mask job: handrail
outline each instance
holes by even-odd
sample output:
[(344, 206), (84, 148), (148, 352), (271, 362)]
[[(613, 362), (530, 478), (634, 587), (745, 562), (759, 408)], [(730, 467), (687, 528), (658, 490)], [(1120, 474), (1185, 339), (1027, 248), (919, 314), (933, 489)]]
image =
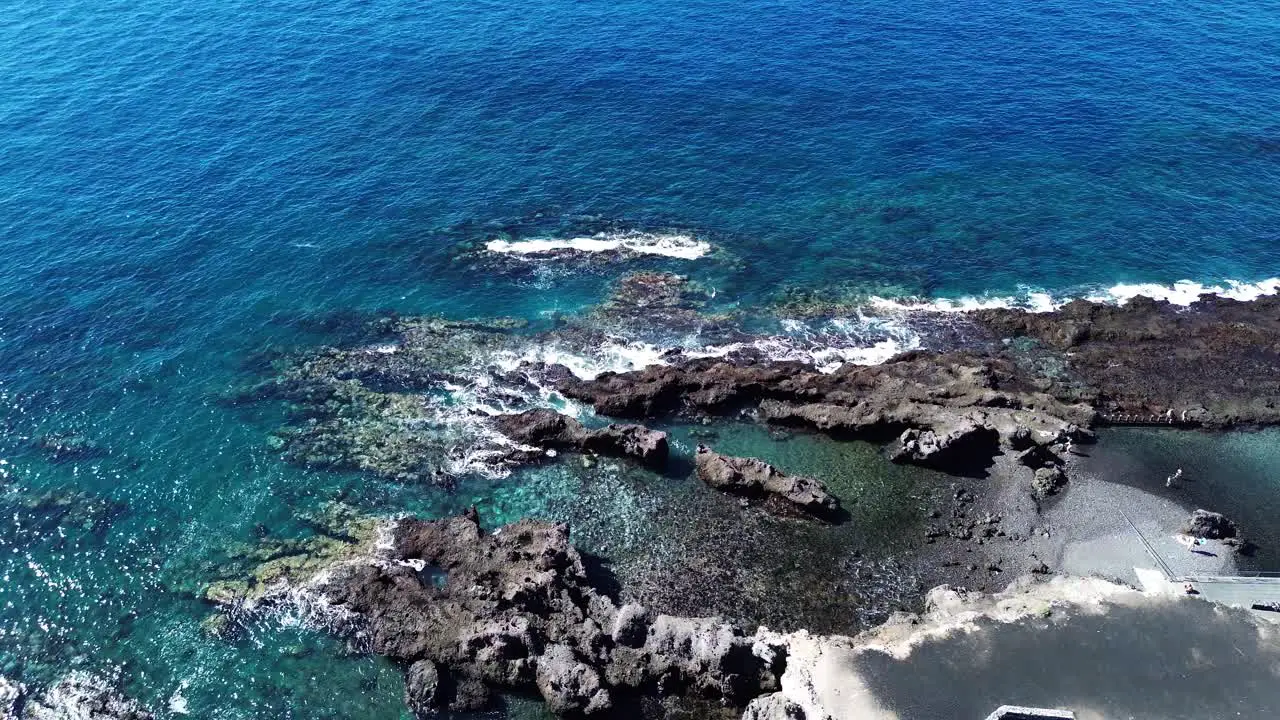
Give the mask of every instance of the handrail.
[(1116, 508), (1122, 516), (1138, 536), (1148, 553), (1160, 566), (1166, 578), (1171, 581), (1175, 581), (1175, 576), (1171, 569), (1166, 562), (1157, 552), (1125, 512), (1120, 508)]

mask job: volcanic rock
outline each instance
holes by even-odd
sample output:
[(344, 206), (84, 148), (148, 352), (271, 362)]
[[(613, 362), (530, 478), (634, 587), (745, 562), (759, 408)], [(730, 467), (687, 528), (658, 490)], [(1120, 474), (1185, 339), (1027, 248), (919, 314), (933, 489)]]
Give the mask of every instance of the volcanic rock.
[(9, 720), (17, 717), (18, 706), (25, 693), (25, 687), (21, 684), (0, 676), (0, 720)]
[[(335, 555), (333, 564), (314, 568), (310, 577), (296, 575), (257, 598), (263, 604), (303, 592), (325, 597), (325, 607), (343, 622), (327, 623), (337, 633), (360, 637), (373, 652), (405, 664), (407, 699), (414, 708), (480, 708), (494, 688), (540, 694), (554, 712), (569, 716), (595, 716), (608, 712), (619, 695), (651, 690), (671, 694), (691, 693), (741, 708), (758, 693), (775, 690), (779, 666), (752, 653), (753, 640), (736, 627), (714, 618), (651, 617), (641, 606), (620, 606), (590, 585), (581, 556), (570, 544), (567, 525), (525, 520), (486, 534), (482, 529), (474, 511), (460, 517), (430, 522), (413, 519), (389, 520), (377, 534), (386, 541), (367, 555)], [(242, 608), (233, 598), (217, 597), (216, 601)]]
[(1056, 467), (1062, 465), (1062, 459), (1046, 446), (1042, 445), (1033, 445), (1018, 454), (1017, 459), (1020, 464), (1033, 469)]
[(646, 609), (640, 605), (633, 603), (622, 606), (616, 614), (611, 634), (612, 641), (618, 645), (635, 648), (642, 646), (647, 635), (652, 619)]
[(1061, 467), (1054, 466), (1036, 468), (1032, 482), (1032, 492), (1038, 498), (1044, 498), (1058, 493), (1067, 482), (1067, 476)]
[(1233, 538), (1237, 536), (1237, 525), (1222, 514), (1201, 509), (1196, 509), (1181, 529), (1185, 534), (1206, 539), (1220, 539)]
[(537, 661), (536, 684), (550, 711), (558, 715), (597, 715), (612, 708), (612, 699), (599, 674), (595, 669), (579, 660), (571, 648), (562, 644), (553, 644), (546, 648)]
[(1104, 419), (1151, 418), (1174, 424), (1222, 427), (1240, 424), (1276, 424), (1280, 418), (1280, 296), (1263, 296), (1248, 302), (1207, 295), (1186, 307), (1138, 296), (1122, 306), (1076, 300), (1053, 312), (1040, 313), (1005, 309), (981, 310), (967, 317), (1003, 337), (1027, 337), (1043, 343), (1062, 371), (1045, 375), (1049, 393), (1068, 402), (1086, 401), (1095, 404)]
[(1002, 444), (1023, 443), (1036, 437), (1056, 437), (1092, 422), (1094, 411), (1085, 405), (1064, 402), (1036, 390), (1033, 378), (1011, 361), (958, 352), (937, 354), (910, 352), (877, 366), (846, 365), (829, 374), (803, 363), (706, 358), (688, 360), (676, 365), (652, 366), (635, 372), (602, 374), (591, 380), (567, 379), (558, 387), (569, 397), (591, 403), (600, 414), (638, 418), (685, 412), (696, 414), (721, 413), (744, 406), (757, 408), (758, 416), (769, 423), (813, 429), (839, 437), (856, 436), (879, 441), (899, 437), (904, 446), (895, 452), (900, 461), (916, 462), (950, 470), (965, 470), (992, 459)]
[(519, 443), (553, 449), (591, 452), (604, 455), (633, 458), (647, 466), (659, 469), (665, 466), (669, 451), (666, 433), (649, 429), (642, 426), (613, 424), (601, 429), (589, 430), (576, 420), (549, 409), (534, 409), (522, 413), (497, 416), (494, 423), (501, 432)]
[(416, 715), (429, 715), (440, 708), (440, 679), (438, 670), (432, 661), (423, 659), (411, 664), (405, 674), (405, 703)]
[(767, 501), (766, 508), (795, 510), (803, 515), (830, 520), (837, 519), (841, 512), (839, 501), (827, 491), (820, 481), (807, 477), (786, 475), (771, 465), (755, 458), (742, 458), (718, 454), (699, 444), (695, 457), (697, 476), (706, 484), (716, 489), (754, 499)]
[(999, 433), (992, 427), (966, 417), (947, 425), (942, 425), (935, 429), (908, 429), (899, 437), (899, 445), (889, 456), (895, 462), (906, 462), (946, 469), (979, 467), (990, 459), (999, 449)]

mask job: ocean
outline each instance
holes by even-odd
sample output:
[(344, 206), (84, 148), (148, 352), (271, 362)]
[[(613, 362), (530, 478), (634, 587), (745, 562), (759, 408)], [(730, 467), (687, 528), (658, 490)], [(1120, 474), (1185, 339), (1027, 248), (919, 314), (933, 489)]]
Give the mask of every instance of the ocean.
[[(681, 272), (711, 291), (713, 307), (746, 313), (791, 302), (863, 302), (853, 327), (788, 327), (816, 361), (875, 360), (924, 340), (878, 321), (876, 308), (925, 304), (945, 308), (1008, 304), (1047, 307), (1073, 297), (1127, 298), (1140, 291), (1185, 302), (1204, 289), (1245, 297), (1280, 289), (1280, 87), (1272, 70), (1280, 49), (1280, 15), (1241, 0), (1158, 3), (779, 0), (746, 5), (715, 0), (536, 0), (527, 3), (275, 2), (35, 1), (3, 3), (0, 24), (0, 646), (0, 674), (38, 684), (73, 666), (118, 673), (129, 691), (161, 711), (213, 718), (402, 718), (399, 671), (341, 646), (287, 614), (264, 620), (232, 645), (200, 631), (210, 608), (195, 596), (215, 555), (264, 531), (298, 530), (297, 512), (338, 494), (374, 512), (448, 513), (476, 502), (503, 517), (587, 514), (561, 473), (546, 473), (520, 493), (491, 477), (460, 494), (287, 465), (267, 441), (279, 414), (224, 402), (285, 350), (356, 340), (370, 313), (508, 316), (546, 323), (599, 303), (618, 274), (638, 266)], [(637, 262), (557, 262), (520, 256), (532, 244), (635, 250)], [(581, 361), (591, 370), (634, 367), (661, 349), (623, 344)], [(655, 512), (641, 480), (609, 497), (639, 523)], [(1280, 464), (1271, 456), (1241, 469), (1265, 484)]]

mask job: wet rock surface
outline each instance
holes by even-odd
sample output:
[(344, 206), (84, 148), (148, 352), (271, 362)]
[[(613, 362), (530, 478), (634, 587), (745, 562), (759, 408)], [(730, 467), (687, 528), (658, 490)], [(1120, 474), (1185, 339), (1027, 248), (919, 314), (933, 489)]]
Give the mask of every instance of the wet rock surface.
[(10, 720), (18, 717), (19, 705), (26, 692), (25, 687), (21, 684), (0, 676), (0, 720)]
[(669, 451), (666, 433), (652, 430), (639, 425), (611, 424), (604, 428), (588, 430), (577, 420), (548, 409), (534, 409), (522, 413), (498, 416), (494, 422), (499, 431), (519, 443), (550, 449), (593, 453), (610, 456), (631, 458), (646, 466), (660, 470), (666, 465)]
[[(1066, 487), (1074, 445), (1092, 441), (1091, 426), (1130, 422), (1213, 427), (1278, 421), (1277, 303), (1201, 302), (1186, 310), (1142, 300), (1121, 308), (1075, 303), (1057, 312), (983, 311), (955, 320), (984, 336), (961, 350), (905, 353), (877, 366), (816, 367), (812, 362), (773, 359), (748, 347), (713, 353), (674, 346), (642, 370), (598, 374), (557, 352), (618, 341), (600, 328), (643, 329), (648, 322), (682, 328), (698, 326), (703, 302), (682, 277), (637, 273), (579, 325), (577, 319), (538, 334), (504, 323), (461, 323), (424, 318), (387, 320), (387, 345), (320, 351), (290, 362), (276, 379), (254, 390), (260, 396), (285, 400), (291, 424), (275, 436), (284, 457), (303, 464), (358, 469), (399, 480), (441, 482), (477, 469), (539, 461), (551, 450), (621, 456), (658, 469), (668, 454), (665, 436), (636, 424), (592, 428), (536, 404), (553, 393), (583, 402), (609, 418), (754, 419), (772, 426), (882, 442), (893, 461), (942, 470), (968, 483), (921, 502), (930, 519), (912, 527), (906, 578), (926, 563), (924, 579), (988, 586), (1021, 572), (1046, 574), (1052, 570), (1022, 543), (1028, 535), (1049, 538), (1047, 529), (993, 501), (1007, 487), (1032, 507)], [(418, 712), (485, 707), (499, 688), (538, 695), (562, 716), (615, 713), (629, 695), (704, 697), (739, 709), (776, 682), (783, 655), (752, 651), (753, 638), (731, 623), (678, 616), (736, 607), (725, 595), (742, 574), (724, 566), (719, 547), (756, 548), (776, 539), (760, 523), (824, 529), (821, 524), (781, 522), (702, 491), (728, 511), (719, 526), (689, 512), (703, 526), (655, 578), (678, 578), (637, 605), (601, 593), (562, 526), (526, 521), (486, 534), (473, 517), (428, 523), (406, 520), (350, 533), (335, 531), (304, 542), (268, 539), (236, 560), (254, 569), (210, 588), (208, 599), (239, 607), (270, 605), (285, 586), (326, 597), (336, 631), (406, 667), (408, 703)], [(766, 507), (822, 516), (832, 510), (820, 488), (751, 459), (722, 456), (708, 450), (693, 458), (704, 483), (754, 498)], [(839, 558), (858, 583), (870, 585), (880, 573), (879, 558)], [(750, 706), (759, 716), (794, 717), (796, 703), (768, 695)], [(777, 579), (741, 590), (755, 599), (779, 591)], [(681, 585), (680, 572), (695, 563), (694, 579)], [(1205, 521), (1204, 533), (1226, 532), (1218, 522)], [(446, 393), (478, 403), (440, 402)], [(733, 328), (719, 338), (742, 338)]]
[(1247, 302), (1207, 295), (1187, 308), (1139, 296), (1121, 307), (1079, 300), (1051, 313), (1032, 313), (1015, 310), (983, 310), (970, 314), (970, 319), (1003, 337), (1033, 339), (1060, 361), (1061, 373), (1047, 379), (1046, 391), (1067, 402), (1089, 402), (1106, 418), (1133, 418), (1209, 427), (1225, 427), (1240, 424), (1276, 424), (1280, 416), (1280, 297), (1268, 296)]
[[(310, 466), (361, 470), (401, 481), (446, 484), (472, 471), (500, 475), (532, 459), (493, 427), (492, 418), (538, 408), (550, 392), (590, 404), (600, 415), (622, 419), (725, 416), (747, 411), (764, 423), (886, 443), (893, 459), (956, 473), (981, 475), (996, 454), (1089, 440), (1093, 425), (1135, 422), (1216, 427), (1280, 422), (1280, 323), (1274, 319), (1280, 300), (1268, 298), (1246, 303), (1210, 297), (1185, 309), (1140, 298), (1120, 307), (1078, 301), (1050, 314), (988, 309), (949, 318), (947, 332), (937, 332), (938, 351), (909, 351), (878, 365), (815, 366), (814, 362), (774, 359), (754, 343), (764, 337), (745, 331), (741, 317), (705, 313), (708, 294), (686, 278), (668, 273), (640, 272), (622, 278), (602, 305), (538, 331), (511, 320), (467, 321), (389, 316), (376, 319), (381, 344), (306, 352), (277, 362), (277, 376), (239, 394), (234, 401), (282, 399), (291, 420), (268, 441), (289, 461)], [(721, 349), (708, 351), (673, 344), (645, 368), (615, 374), (577, 365), (594, 351), (647, 338), (677, 338), (690, 334)]]
[(1010, 361), (964, 353), (935, 354), (912, 351), (877, 366), (846, 365), (831, 373), (820, 373), (810, 365), (792, 362), (756, 362), (743, 359), (701, 359), (625, 373), (605, 373), (587, 382), (567, 377), (559, 386), (566, 396), (588, 402), (601, 414), (635, 419), (675, 414), (723, 414), (749, 406), (767, 423), (818, 430), (835, 436), (888, 440), (897, 436), (894, 459), (960, 472), (982, 469), (1001, 448), (1028, 441), (1038, 445), (1085, 437), (1095, 414), (1089, 406), (1064, 402), (1036, 390), (1034, 379)]
[[(701, 697), (740, 707), (764, 690), (775, 689), (781, 658), (764, 659), (753, 653), (753, 639), (739, 628), (714, 618), (685, 618), (650, 614), (642, 608), (622, 605), (593, 588), (581, 555), (570, 545), (567, 525), (524, 520), (486, 534), (473, 513), (442, 521), (399, 520), (388, 526), (389, 545), (372, 554), (350, 555), (291, 578), (289, 585), (259, 596), (260, 608), (297, 590), (322, 598), (328, 611), (349, 617), (340, 630), (370, 651), (405, 663), (409, 704), (420, 712), (431, 709), (476, 709), (490, 704), (492, 692), (500, 689), (539, 694), (553, 711), (566, 716), (598, 716), (613, 710), (622, 697), (640, 692)], [(215, 602), (235, 604), (235, 599), (214, 596)]]
[(843, 515), (838, 499), (829, 493), (820, 481), (813, 478), (787, 475), (769, 464), (754, 458), (744, 458), (722, 455), (700, 444), (695, 453), (696, 471), (699, 479), (711, 487), (762, 503), (767, 510), (779, 515), (807, 517), (832, 521), (839, 521)]
[(1182, 528), (1187, 535), (1194, 537), (1217, 540), (1237, 537), (1238, 530), (1236, 524), (1222, 514), (1202, 509), (1196, 509)]

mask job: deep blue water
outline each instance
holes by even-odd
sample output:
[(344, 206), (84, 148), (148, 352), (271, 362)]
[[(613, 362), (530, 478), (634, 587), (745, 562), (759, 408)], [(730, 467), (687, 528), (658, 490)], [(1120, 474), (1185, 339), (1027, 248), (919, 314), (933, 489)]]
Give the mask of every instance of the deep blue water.
[[(0, 672), (40, 677), (46, 665), (126, 663), (134, 692), (161, 706), (185, 678), (193, 712), (205, 717), (356, 717), (397, 717), (396, 672), (322, 648), (304, 654), (296, 645), (323, 640), (265, 631), (258, 645), (229, 648), (202, 638), (196, 626), (206, 609), (180, 593), (184, 581), (218, 543), (247, 539), (254, 522), (286, 523), (292, 507), (359, 480), (287, 468), (263, 444), (270, 424), (214, 401), (243, 378), (254, 350), (332, 340), (336, 312), (384, 308), (465, 316), (575, 310), (599, 298), (609, 272), (501, 274), (455, 260), (460, 243), (476, 243), (515, 223), (532, 234), (574, 232), (590, 217), (634, 229), (685, 227), (717, 244), (717, 256), (666, 265), (713, 284), (727, 302), (761, 303), (786, 286), (943, 297), (1040, 289), (1064, 293), (1131, 282), (1263, 280), (1280, 274), (1279, 12), (1239, 0), (1140, 3), (901, 0), (890, 2), (659, 0), (438, 3), (65, 1), (0, 2), (0, 448), (8, 477), (28, 488), (69, 487), (108, 496), (128, 507), (105, 536), (16, 546), (22, 522), (0, 526)], [(54, 430), (81, 430), (112, 450), (104, 460), (55, 464), (30, 449), (30, 438)], [(452, 501), (407, 488), (369, 490), (375, 508), (440, 507)]]

